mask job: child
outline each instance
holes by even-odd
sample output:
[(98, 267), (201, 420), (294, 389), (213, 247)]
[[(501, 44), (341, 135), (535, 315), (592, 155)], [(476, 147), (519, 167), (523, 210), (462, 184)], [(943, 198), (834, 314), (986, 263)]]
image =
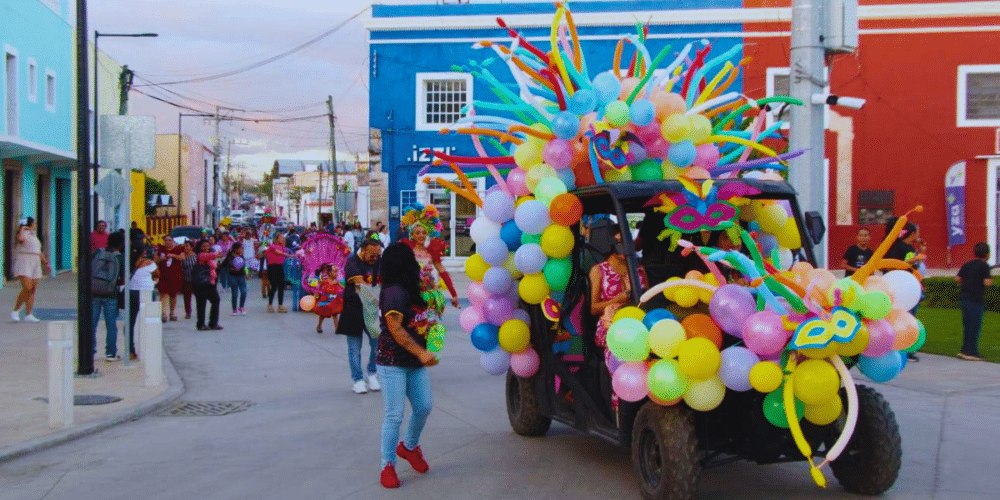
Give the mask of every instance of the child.
[(842, 265), (845, 270), (845, 277), (849, 277), (866, 264), (873, 255), (873, 251), (869, 246), (871, 237), (870, 230), (866, 228), (860, 228), (856, 235), (856, 244), (851, 246), (847, 249), (842, 257)]
[(318, 287), (321, 291), (315, 295), (316, 301), (314, 311), (319, 317), (317, 325), (317, 333), (322, 333), (322, 324), (325, 318), (331, 317), (336, 331), (339, 320), (339, 315), (342, 311), (343, 307), (343, 295), (344, 287), (338, 277), (339, 269), (335, 266), (331, 264), (324, 264), (320, 270), (321, 273)]
[(288, 257), (283, 264), (286, 281), (289, 285), (292, 298), (292, 307), (293, 311), (299, 311), (299, 300), (303, 294), (303, 290), (301, 286), (302, 270), (302, 265), (300, 260), (296, 257)]
[(970, 361), (986, 361), (979, 354), (978, 344), (984, 312), (984, 299), (985, 287), (993, 285), (990, 275), (990, 267), (987, 261), (990, 256), (990, 246), (984, 242), (978, 242), (974, 248), (974, 259), (964, 264), (955, 279), (962, 285), (959, 297), (961, 307), (964, 338), (961, 350), (957, 356), (962, 359)]

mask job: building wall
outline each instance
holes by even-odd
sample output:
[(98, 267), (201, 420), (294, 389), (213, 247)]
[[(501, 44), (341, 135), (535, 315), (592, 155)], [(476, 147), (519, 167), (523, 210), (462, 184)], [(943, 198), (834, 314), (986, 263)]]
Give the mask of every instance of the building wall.
[[(175, 204), (179, 201), (181, 206), (169, 209), (160, 209), (160, 214), (174, 214), (187, 215), (190, 224), (204, 223), (205, 219), (205, 199), (211, 201), (211, 188), (205, 195), (205, 160), (209, 161), (208, 169), (211, 169), (211, 152), (202, 144), (193, 140), (187, 135), (183, 136), (180, 165), (178, 170), (178, 134), (157, 134), (156, 139), (156, 167), (146, 172), (150, 177), (164, 182), (168, 191), (174, 198)], [(178, 180), (180, 180), (180, 193), (178, 193)], [(211, 180), (211, 172), (207, 179)], [(195, 218), (191, 219), (194, 211)]]

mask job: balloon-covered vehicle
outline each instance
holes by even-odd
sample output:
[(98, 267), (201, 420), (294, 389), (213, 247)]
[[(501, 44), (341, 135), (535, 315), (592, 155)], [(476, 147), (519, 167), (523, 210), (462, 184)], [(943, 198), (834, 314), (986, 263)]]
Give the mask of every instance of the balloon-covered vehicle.
[[(553, 419), (630, 448), (644, 497), (660, 499), (693, 499), (701, 468), (741, 458), (762, 464), (806, 460), (815, 483), (825, 487), (824, 467), (850, 492), (875, 495), (893, 486), (901, 464), (901, 442), (895, 416), (875, 389), (855, 383), (853, 367), (875, 382), (887, 382), (903, 371), (906, 351), (918, 350), (926, 337), (922, 326), (909, 312), (920, 298), (920, 285), (905, 263), (883, 258), (908, 218), (902, 216), (866, 266), (849, 278), (838, 280), (830, 270), (815, 267), (811, 243), (822, 239), (825, 228), (818, 214), (801, 214), (794, 192), (784, 180), (787, 162), (801, 151), (779, 153), (781, 122), (767, 124), (769, 103), (802, 104), (784, 95), (753, 99), (728, 89), (740, 71), (738, 46), (710, 58), (711, 44), (697, 41), (673, 52), (669, 46), (651, 58), (642, 29), (621, 39), (609, 70), (591, 78), (569, 10), (558, 4), (548, 50), (537, 47), (499, 20), (512, 38), (510, 45), (481, 42), (497, 56), (461, 68), (487, 84), (500, 101), (475, 101), (452, 131), (470, 135), (478, 156), (433, 155), (457, 173), (462, 185), (436, 179), (483, 209), (469, 229), (478, 251), (466, 263), (471, 304), (459, 317), (487, 372), (506, 376), (507, 409), (514, 432), (531, 437), (545, 434)], [(497, 184), (481, 197), (467, 176), (492, 175)], [(511, 71), (517, 92), (493, 75), (495, 66)], [(626, 44), (634, 48), (631, 63), (621, 60)]]

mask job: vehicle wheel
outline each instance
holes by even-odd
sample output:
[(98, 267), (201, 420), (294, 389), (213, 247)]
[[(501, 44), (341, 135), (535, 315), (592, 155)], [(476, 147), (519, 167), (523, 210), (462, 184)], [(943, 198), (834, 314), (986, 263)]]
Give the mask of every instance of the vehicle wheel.
[(858, 421), (853, 435), (841, 455), (830, 464), (834, 475), (844, 488), (853, 493), (868, 495), (879, 495), (892, 487), (897, 478), (901, 465), (901, 438), (894, 414), (889, 405), (880, 394), (870, 387), (857, 385), (859, 409)]
[(654, 500), (689, 500), (695, 498), (700, 469), (697, 438), (692, 417), (683, 407), (666, 407), (648, 401), (639, 411), (636, 417), (632, 433), (632, 457), (642, 492), (644, 498)]
[(522, 378), (515, 375), (512, 371), (508, 370), (507, 377), (506, 392), (507, 412), (513, 431), (521, 436), (541, 436), (547, 432), (551, 424), (551, 419), (541, 413), (538, 398), (535, 387), (535, 377), (529, 378)]

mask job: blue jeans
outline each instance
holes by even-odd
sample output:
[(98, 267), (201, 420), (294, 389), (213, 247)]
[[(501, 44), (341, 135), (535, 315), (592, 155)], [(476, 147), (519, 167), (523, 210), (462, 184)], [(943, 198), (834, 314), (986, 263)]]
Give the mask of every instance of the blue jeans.
[(405, 409), (405, 399), (409, 399), (412, 412), (403, 441), (406, 448), (411, 450), (419, 445), (419, 439), (433, 405), (432, 386), (426, 367), (408, 368), (378, 365), (379, 380), (381, 384), (384, 404), (384, 417), (381, 438), (381, 468), (396, 462), (395, 450), (399, 439), (399, 432)]
[(218, 280), (223, 290), (228, 289), (231, 277), (227, 271), (222, 272), (218, 273)]
[(364, 379), (361, 364), (361, 355), (363, 340), (366, 336), (369, 339), (370, 353), (367, 369), (367, 374), (376, 374), (376, 368), (375, 360), (377, 347), (375, 340), (371, 339), (372, 338), (364, 333), (359, 337), (347, 336), (348, 352), (352, 380), (356, 382)]
[(962, 315), (963, 331), (963, 343), (961, 353), (974, 356), (979, 356), (978, 342), (981, 330), (984, 312), (984, 303), (979, 303), (967, 301), (960, 301)]
[(96, 353), (96, 334), (98, 322), (103, 311), (106, 328), (106, 355), (113, 355), (117, 354), (117, 340), (118, 334), (116, 322), (118, 318), (118, 311), (117, 298), (93, 297), (91, 305), (92, 309), (92, 326), (91, 330), (92, 334), (94, 349), (94, 353)]
[(238, 309), (244, 308), (247, 296), (247, 286), (246, 277), (243, 273), (238, 275), (228, 275), (228, 278), (231, 291), (231, 298), (232, 308), (235, 312)]

